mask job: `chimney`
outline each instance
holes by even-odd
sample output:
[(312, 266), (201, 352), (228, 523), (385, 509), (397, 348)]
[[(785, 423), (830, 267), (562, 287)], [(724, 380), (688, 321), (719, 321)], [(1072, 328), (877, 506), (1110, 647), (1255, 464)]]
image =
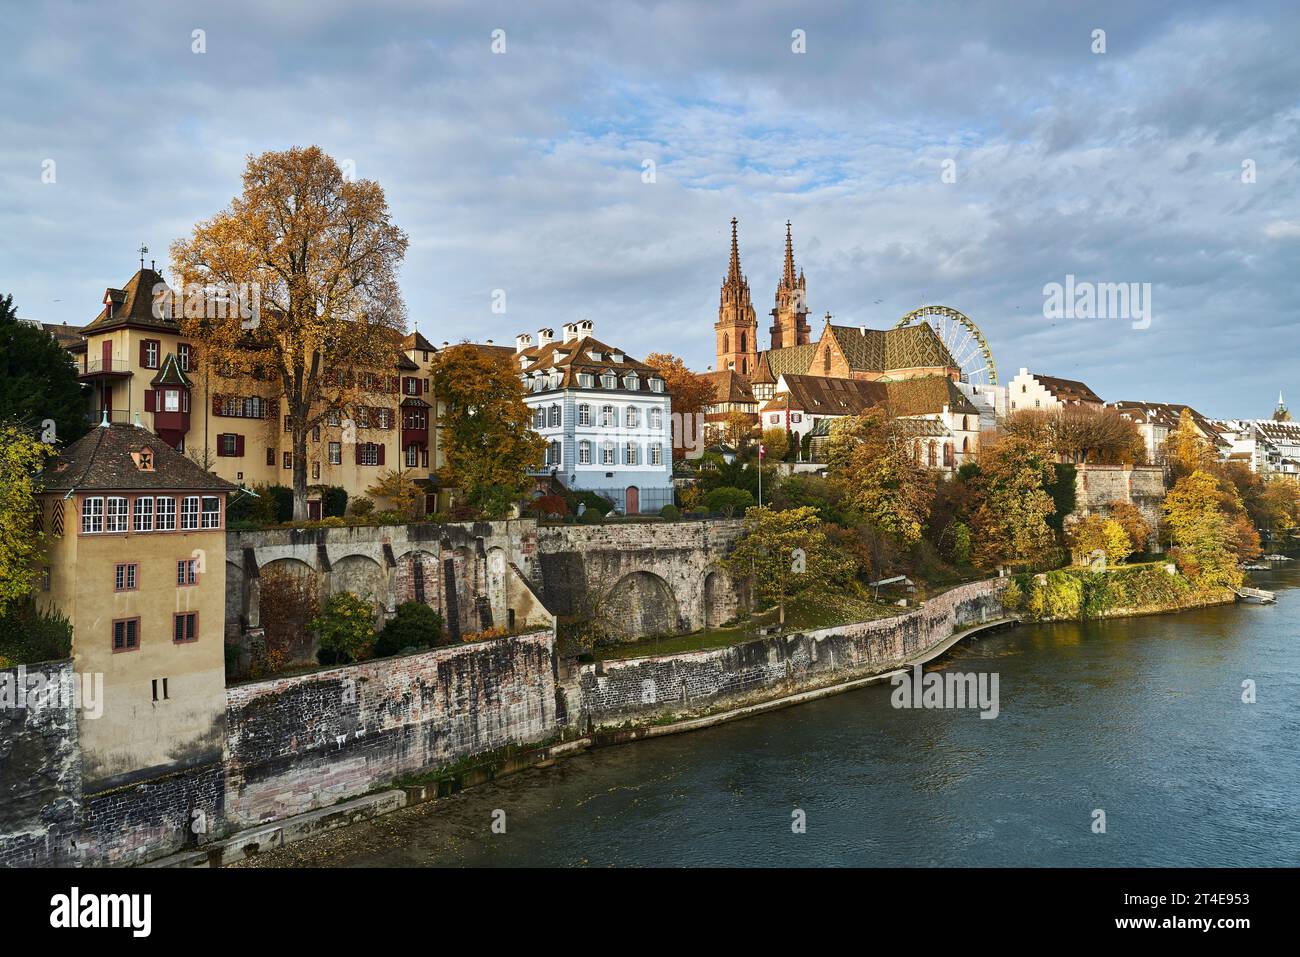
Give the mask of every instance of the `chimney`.
[(578, 329), (580, 323), (574, 322), (569, 322), (562, 325), (562, 342), (567, 343), (577, 340), (579, 336)]
[(516, 336), (515, 342), (516, 344), (516, 353), (520, 353), (532, 347), (532, 335), (528, 333), (521, 333)]
[(550, 328), (541, 328), (538, 332), (538, 343), (539, 347), (543, 347), (551, 343), (554, 339), (554, 330)]
[(580, 337), (591, 336), (594, 332), (594, 324), (592, 320), (588, 319), (583, 319), (578, 324), (578, 333)]

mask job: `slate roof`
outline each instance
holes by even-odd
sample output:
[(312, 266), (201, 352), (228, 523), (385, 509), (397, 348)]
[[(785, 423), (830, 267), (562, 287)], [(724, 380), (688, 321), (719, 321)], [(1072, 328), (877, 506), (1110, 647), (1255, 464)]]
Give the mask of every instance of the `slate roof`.
[[(238, 487), (206, 471), (184, 455), (171, 448), (158, 436), (142, 428), (122, 423), (95, 427), (48, 464), (43, 474), (44, 491), (128, 491), (140, 489), (234, 491)], [(143, 451), (152, 452), (153, 468), (147, 471), (140, 468), (131, 454)]]
[(105, 295), (106, 301), (98, 316), (80, 332), (85, 335), (130, 324), (177, 331), (178, 325), (173, 318), (155, 316), (153, 310), (153, 290), (156, 284), (165, 283), (163, 277), (151, 268), (139, 269), (123, 289), (107, 289)]
[(1222, 436), (1225, 431), (1224, 427), (1208, 419), (1190, 406), (1180, 404), (1125, 400), (1120, 400), (1109, 405), (1137, 424), (1150, 424), (1167, 428), (1171, 430), (1178, 427), (1183, 409), (1187, 410), (1199, 430), (1219, 444), (1228, 444)]

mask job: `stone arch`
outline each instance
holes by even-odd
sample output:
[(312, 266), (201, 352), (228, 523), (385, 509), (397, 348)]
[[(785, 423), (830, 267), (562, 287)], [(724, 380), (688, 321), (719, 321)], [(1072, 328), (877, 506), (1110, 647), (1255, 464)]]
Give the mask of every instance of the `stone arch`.
[(675, 634), (685, 631), (679, 613), (677, 599), (667, 581), (658, 575), (644, 570), (637, 570), (621, 577), (609, 593), (606, 616), (612, 629), (628, 638)]
[(316, 571), (312, 566), (301, 560), (289, 557), (285, 557), (266, 562), (259, 567), (259, 575), (264, 576), (270, 573), (282, 571), (302, 576), (316, 577)]
[(393, 600), (394, 606), (410, 601), (419, 602), (441, 611), (441, 594), (442, 582), (437, 552), (422, 548), (413, 548), (397, 557)]
[(389, 592), (385, 570), (375, 559), (365, 555), (353, 554), (331, 561), (331, 572), (329, 578), (329, 594), (349, 592), (364, 598), (368, 596), (378, 616), (388, 608)]

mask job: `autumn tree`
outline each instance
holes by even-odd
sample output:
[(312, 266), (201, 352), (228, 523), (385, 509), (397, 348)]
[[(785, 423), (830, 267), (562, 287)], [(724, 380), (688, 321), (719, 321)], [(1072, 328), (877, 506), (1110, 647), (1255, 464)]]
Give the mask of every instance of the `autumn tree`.
[(1096, 552), (1102, 552), (1108, 564), (1117, 564), (1124, 561), (1134, 550), (1128, 534), (1117, 520), (1093, 513), (1087, 516), (1070, 527), (1068, 538), (1072, 554), (1077, 563), (1086, 564)]
[(1116, 500), (1107, 503), (1106, 510), (1109, 517), (1118, 523), (1127, 535), (1133, 552), (1146, 552), (1152, 529), (1138, 508), (1130, 502)]
[(1211, 473), (1198, 469), (1179, 479), (1166, 496), (1163, 507), (1166, 518), (1165, 524), (1173, 546), (1174, 556), (1185, 573), (1204, 587), (1236, 587), (1242, 580), (1233, 546), (1241, 547), (1236, 537), (1241, 533), (1225, 506), (1224, 490)]
[(765, 451), (764, 462), (778, 462), (785, 459), (791, 448), (791, 433), (782, 428), (774, 427), (763, 431), (761, 440)]
[(366, 489), (367, 495), (388, 500), (391, 504), (393, 510), (409, 518), (416, 518), (418, 511), (418, 506), (422, 496), (421, 490), (415, 483), (412, 470), (399, 467), (381, 472), (376, 482)]
[[(211, 219), (197, 224), (190, 239), (174, 242), (170, 251), (175, 279), (184, 296), (183, 308), (174, 308), (183, 334), (200, 342), (200, 356), (225, 378), (273, 383), (284, 404), (292, 446), (294, 520), (306, 519), (308, 474), (307, 441), (312, 429), (335, 416), (356, 418), (355, 409), (374, 403), (373, 396), (389, 393), (399, 337), (405, 326), (405, 307), (397, 284), (397, 271), (408, 245), (407, 235), (392, 222), (383, 189), (372, 180), (346, 178), (334, 160), (315, 146), (249, 156), (243, 176), (243, 192)], [(344, 442), (357, 439), (345, 428)]]
[(459, 489), (468, 505), (479, 514), (491, 518), (500, 517), (523, 496), (529, 484), (529, 472), (542, 467), (546, 440), (532, 429), (530, 412), (524, 400), (524, 388), (509, 357), (465, 342), (434, 353), (430, 367), (431, 390), (439, 407), (439, 434), (447, 464), (439, 472), (440, 481)]
[(1070, 406), (1055, 410), (1024, 409), (1009, 413), (1002, 422), (1002, 433), (1024, 437), (1034, 441), (1046, 443), (1060, 460), (1076, 463), (1107, 464), (1144, 464), (1146, 460), (1145, 442), (1136, 424), (1112, 408), (1097, 409), (1089, 406)]
[(755, 506), (746, 510), (743, 535), (724, 561), (733, 579), (749, 581), (757, 598), (778, 607), (778, 622), (784, 627), (787, 603), (826, 587), (846, 573), (845, 563), (830, 546), (820, 520), (813, 507), (802, 507), (781, 511)]
[(1189, 409), (1183, 408), (1180, 414), (1179, 424), (1167, 437), (1165, 445), (1166, 459), (1177, 475), (1184, 476), (1199, 470), (1207, 471), (1213, 468), (1216, 458), (1214, 447), (1203, 435), (1197, 427)]
[(44, 534), (36, 529), (34, 520), (39, 506), (37, 496), (41, 489), (40, 472), (53, 448), (11, 422), (0, 424), (0, 616), (31, 593), (36, 575), (36, 560), (43, 548)]
[(735, 449), (742, 449), (749, 440), (754, 430), (753, 416), (739, 411), (731, 411), (725, 417), (721, 426), (722, 440)]
[(977, 504), (971, 518), (975, 564), (986, 567), (1002, 564), (1041, 564), (1050, 554), (1056, 539), (1047, 519), (1056, 511), (1053, 499), (1045, 489), (1056, 480), (1051, 446), (1040, 436), (1012, 433), (987, 446), (981, 446), (978, 472), (972, 480), (974, 498)]
[(689, 435), (674, 435), (673, 448), (673, 460), (682, 460), (690, 450), (688, 441), (703, 433), (703, 415), (706, 407), (714, 403), (714, 385), (710, 379), (689, 370), (683, 360), (669, 353), (651, 353), (645, 357), (644, 363), (653, 368), (663, 377), (671, 402), (671, 410), (676, 420), (685, 423), (689, 420)]
[(920, 540), (935, 492), (934, 482), (925, 469), (916, 463), (900, 421), (890, 418), (881, 408), (871, 408), (859, 415), (842, 417), (833, 423), (826, 449), (826, 456), (831, 476), (841, 485), (846, 499), (872, 526), (901, 544), (911, 546)]

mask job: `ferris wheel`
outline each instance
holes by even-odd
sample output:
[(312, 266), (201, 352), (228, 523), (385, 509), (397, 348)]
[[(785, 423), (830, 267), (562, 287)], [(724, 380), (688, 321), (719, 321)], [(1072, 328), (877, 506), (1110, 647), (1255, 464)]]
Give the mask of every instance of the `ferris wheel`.
[(895, 329), (927, 322), (946, 347), (961, 371), (961, 381), (979, 385), (998, 385), (996, 364), (986, 340), (974, 321), (957, 310), (941, 305), (926, 305), (905, 315), (896, 323)]

